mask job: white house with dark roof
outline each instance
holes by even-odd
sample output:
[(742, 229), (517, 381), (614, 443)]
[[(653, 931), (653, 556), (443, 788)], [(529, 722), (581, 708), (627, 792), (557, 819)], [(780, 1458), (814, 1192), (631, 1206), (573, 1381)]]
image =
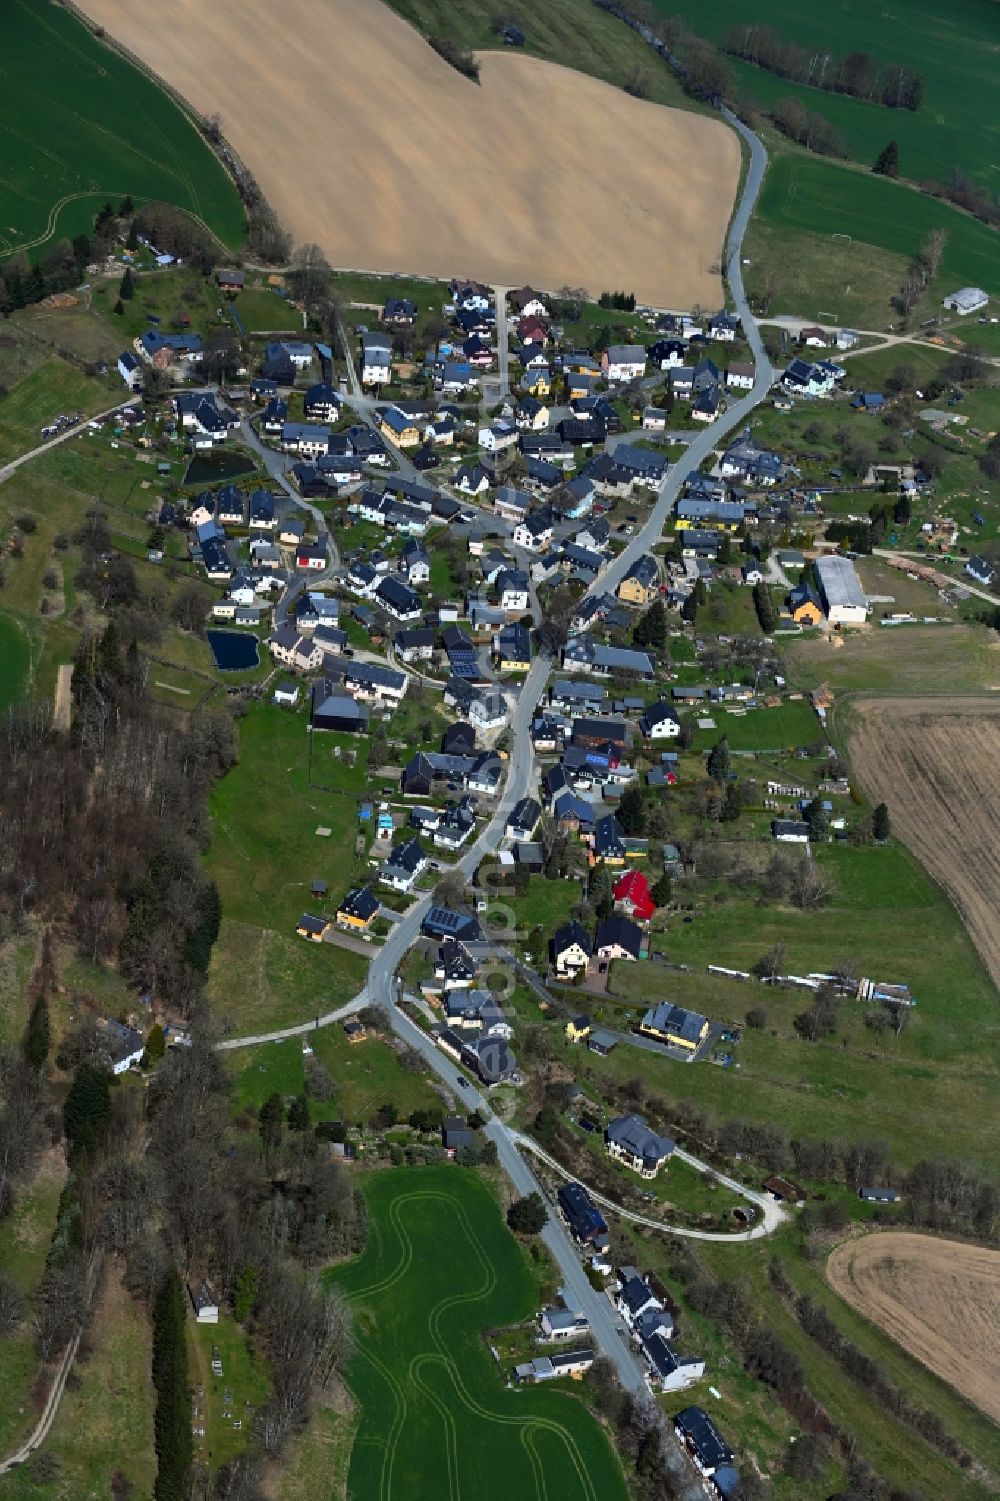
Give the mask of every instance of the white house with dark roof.
[(633, 1113), (610, 1120), (606, 1129), (605, 1138), (609, 1156), (621, 1162), (644, 1179), (653, 1179), (672, 1154), (676, 1144), (671, 1138), (659, 1135), (648, 1127), (641, 1115)]
[(647, 360), (645, 347), (641, 345), (610, 346), (603, 353), (601, 359), (602, 371), (609, 383), (623, 383), (642, 378), (645, 373)]

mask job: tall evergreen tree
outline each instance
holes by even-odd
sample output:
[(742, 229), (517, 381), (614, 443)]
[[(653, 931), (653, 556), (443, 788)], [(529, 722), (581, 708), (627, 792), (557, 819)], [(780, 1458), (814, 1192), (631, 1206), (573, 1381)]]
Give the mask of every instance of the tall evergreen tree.
[(872, 168), (873, 173), (893, 178), (899, 177), (899, 159), (898, 146), (895, 139), (891, 139), (879, 154)]
[(154, 1443), (157, 1459), (157, 1472), (153, 1492), (155, 1501), (187, 1501), (193, 1450), (186, 1339), (186, 1310), (183, 1287), (175, 1267), (171, 1267), (156, 1298), (153, 1313), (152, 1377), (157, 1396), (154, 1424)]
[(891, 820), (887, 805), (882, 802), (873, 809), (872, 822), (872, 833), (876, 841), (885, 843), (891, 836)]
[(134, 278), (130, 267), (126, 267), (120, 283), (119, 292), (119, 298), (124, 301), (133, 300), (135, 293), (135, 287)]
[(107, 1072), (85, 1062), (77, 1068), (65, 1102), (63, 1115), (64, 1129), (71, 1156), (77, 1153), (90, 1153), (98, 1146), (111, 1122), (110, 1081)]
[(24, 1057), (28, 1066), (36, 1072), (40, 1072), (44, 1066), (49, 1052), (51, 1037), (50, 1019), (47, 1000), (44, 995), (37, 998), (31, 1011), (24, 1039)]
[(730, 775), (731, 767), (730, 751), (727, 738), (723, 736), (712, 748), (707, 759), (707, 769), (710, 776), (716, 781), (721, 784), (727, 781)]

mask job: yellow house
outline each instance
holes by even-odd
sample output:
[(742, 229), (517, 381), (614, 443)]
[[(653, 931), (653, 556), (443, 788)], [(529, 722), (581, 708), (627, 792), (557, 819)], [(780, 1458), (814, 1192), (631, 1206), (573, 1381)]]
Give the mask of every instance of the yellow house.
[(659, 570), (655, 558), (649, 555), (645, 555), (636, 560), (618, 586), (617, 597), (626, 603), (642, 606), (648, 605), (657, 597), (659, 590)]
[(819, 602), (807, 587), (801, 586), (791, 592), (788, 598), (789, 611), (793, 620), (800, 624), (816, 625), (822, 622), (823, 612)]
[(529, 371), (525, 380), (525, 387), (529, 393), (537, 398), (549, 397), (552, 390), (552, 379), (548, 372), (544, 370)]
[(351, 889), (337, 909), (336, 918), (338, 925), (354, 931), (365, 932), (369, 930), (379, 910), (380, 904), (368, 886)]
[(578, 1043), (588, 1038), (592, 1027), (591, 1018), (584, 1013), (569, 1020), (566, 1025), (565, 1034), (568, 1041), (572, 1043)]
[(709, 1031), (709, 1021), (704, 1017), (667, 1001), (647, 1010), (639, 1024), (638, 1031), (693, 1053), (705, 1040)]
[(401, 448), (418, 446), (422, 440), (422, 429), (418, 422), (402, 413), (398, 409), (390, 407), (380, 416), (379, 427), (380, 433), (385, 440)]
[(297, 935), (313, 942), (322, 942), (326, 933), (330, 927), (329, 919), (309, 914), (303, 914), (296, 927)]

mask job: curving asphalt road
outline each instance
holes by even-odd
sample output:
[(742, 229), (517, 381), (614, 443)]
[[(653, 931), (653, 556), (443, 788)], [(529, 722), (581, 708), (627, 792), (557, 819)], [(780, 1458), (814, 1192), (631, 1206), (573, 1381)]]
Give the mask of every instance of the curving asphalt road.
[[(586, 1185), (591, 1198), (598, 1204), (620, 1218), (667, 1235), (699, 1240), (735, 1243), (761, 1239), (772, 1233), (787, 1217), (781, 1205), (770, 1196), (757, 1191), (720, 1172), (683, 1149), (675, 1147), (673, 1156), (698, 1172), (717, 1181), (758, 1208), (762, 1215), (761, 1221), (751, 1229), (743, 1232), (712, 1232), (672, 1225), (625, 1208), (607, 1196)], [(521, 1132), (510, 1132), (517, 1145), (533, 1154), (568, 1181), (580, 1181), (534, 1140)]]

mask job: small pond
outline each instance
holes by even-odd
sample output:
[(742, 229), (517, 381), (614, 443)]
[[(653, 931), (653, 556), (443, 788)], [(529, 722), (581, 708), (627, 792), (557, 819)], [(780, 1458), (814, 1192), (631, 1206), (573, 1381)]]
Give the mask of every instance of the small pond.
[(253, 472), (254, 466), (250, 459), (242, 454), (230, 452), (211, 452), (195, 455), (190, 461), (182, 482), (184, 486), (205, 485), (221, 481), (229, 481)]
[(259, 665), (258, 642), (254, 635), (220, 630), (207, 630), (206, 636), (214, 657), (216, 665), (221, 671), (242, 671), (251, 669)]

